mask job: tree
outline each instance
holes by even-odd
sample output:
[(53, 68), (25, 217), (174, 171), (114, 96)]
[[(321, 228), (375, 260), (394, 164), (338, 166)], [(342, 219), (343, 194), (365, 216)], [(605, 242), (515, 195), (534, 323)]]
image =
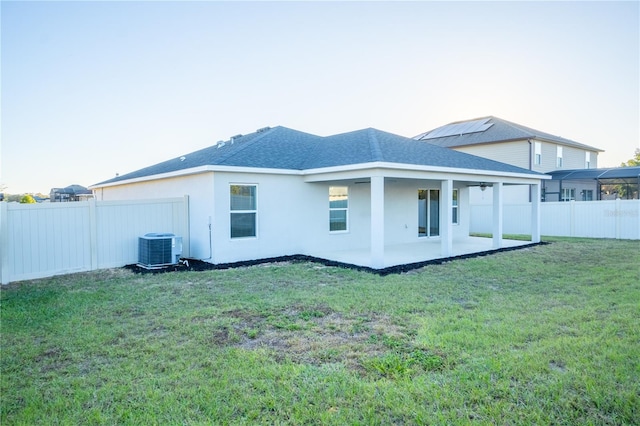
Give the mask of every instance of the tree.
[(621, 163), (620, 167), (627, 167), (640, 166), (640, 148), (636, 148), (634, 153), (634, 157), (629, 160), (626, 162)]
[(24, 194), (20, 200), (20, 203), (25, 204), (29, 204), (36, 203), (36, 201), (32, 195), (26, 194), (25, 195)]

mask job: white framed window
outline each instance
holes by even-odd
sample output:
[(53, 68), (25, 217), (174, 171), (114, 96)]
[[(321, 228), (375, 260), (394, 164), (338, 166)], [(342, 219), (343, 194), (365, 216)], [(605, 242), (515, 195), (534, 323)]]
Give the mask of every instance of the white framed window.
[(562, 191), (562, 201), (570, 201), (575, 200), (575, 188), (563, 188)]
[(557, 167), (559, 168), (563, 166), (563, 150), (562, 146), (557, 146)]
[(329, 228), (330, 232), (344, 232), (348, 231), (348, 186), (331, 186), (329, 189)]
[(232, 239), (239, 238), (248, 238), (257, 236), (257, 185), (231, 184), (230, 187), (230, 236)]
[(459, 202), (458, 189), (453, 189), (452, 200), (452, 223), (455, 224), (459, 224)]
[(591, 167), (591, 157), (590, 152), (585, 152), (585, 169), (590, 169)]
[(581, 192), (582, 196), (582, 200), (585, 201), (593, 201), (593, 190), (584, 190)]
[(534, 164), (537, 165), (541, 165), (541, 152), (542, 154), (541, 146), (541, 142), (534, 142)]

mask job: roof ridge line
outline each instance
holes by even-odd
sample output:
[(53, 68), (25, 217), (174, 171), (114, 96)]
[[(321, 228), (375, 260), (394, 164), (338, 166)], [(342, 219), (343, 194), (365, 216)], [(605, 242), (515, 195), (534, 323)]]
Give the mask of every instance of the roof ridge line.
[(490, 116), (491, 119), (500, 121), (504, 124), (518, 131), (523, 132), (528, 135), (529, 138), (535, 138), (539, 136), (534, 133), (529, 131), (531, 130), (535, 130), (535, 129), (524, 127), (515, 123), (513, 123), (507, 120), (494, 116)]
[(502, 119), (494, 117), (500, 120), (505, 124), (513, 128), (517, 129), (526, 133), (531, 133), (531, 138), (538, 139), (558, 144), (562, 144), (567, 146), (571, 146), (573, 144), (577, 145), (585, 149), (593, 150), (601, 152), (604, 152), (604, 150), (570, 139), (565, 137), (550, 133), (542, 131), (526, 126), (515, 123)]

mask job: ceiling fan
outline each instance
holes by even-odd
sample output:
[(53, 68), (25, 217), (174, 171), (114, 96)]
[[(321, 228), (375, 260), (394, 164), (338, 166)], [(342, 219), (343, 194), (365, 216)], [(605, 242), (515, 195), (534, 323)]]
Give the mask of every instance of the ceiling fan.
[(492, 187), (493, 185), (493, 183), (480, 182), (476, 184), (470, 184), (466, 186), (469, 187), (479, 187), (483, 192), (488, 187)]

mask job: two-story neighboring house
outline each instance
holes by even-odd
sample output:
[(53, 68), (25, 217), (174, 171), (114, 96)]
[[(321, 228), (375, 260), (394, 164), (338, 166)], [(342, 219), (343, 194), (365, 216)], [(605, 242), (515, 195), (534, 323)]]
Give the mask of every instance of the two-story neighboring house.
[[(560, 170), (597, 168), (598, 153), (603, 150), (492, 116), (463, 121), (454, 122), (416, 136), (414, 139), (421, 140), (444, 147), (509, 164), (537, 172), (544, 173)], [(564, 200), (575, 199), (576, 188), (568, 187), (561, 188), (550, 179), (543, 184), (542, 196), (544, 201), (553, 201)], [(531, 193), (521, 186), (519, 187), (506, 187), (504, 197), (506, 203), (530, 202)], [(471, 191), (471, 204), (490, 204), (492, 197), (491, 191), (483, 191), (487, 186), (491, 186), (492, 182), (487, 182), (477, 191)], [(582, 191), (597, 190), (595, 182), (592, 188), (580, 187)]]

